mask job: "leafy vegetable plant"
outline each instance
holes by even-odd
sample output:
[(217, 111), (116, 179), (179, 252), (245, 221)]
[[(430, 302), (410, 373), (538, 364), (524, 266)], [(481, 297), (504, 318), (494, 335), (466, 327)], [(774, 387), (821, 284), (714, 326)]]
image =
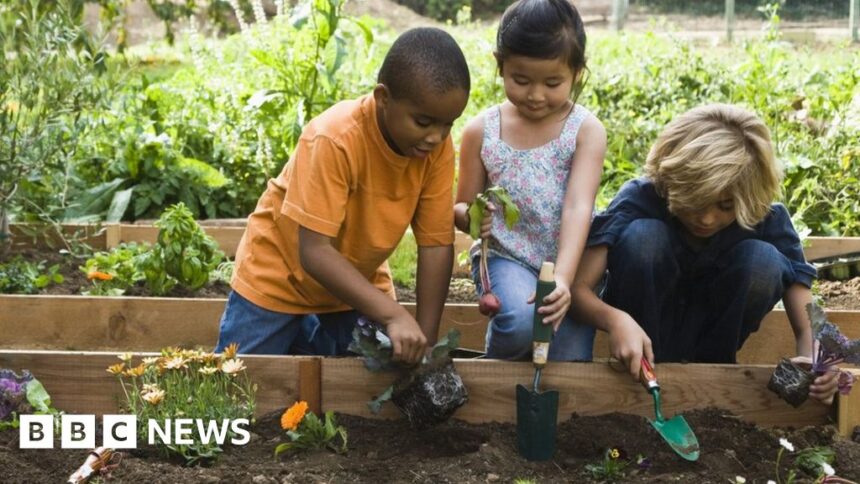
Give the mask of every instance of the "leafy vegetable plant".
[[(487, 206), (492, 200), (503, 209), (505, 225), (510, 228), (519, 220), (520, 214), (519, 209), (504, 188), (499, 186), (494, 186), (479, 194), (470, 206), (468, 211), (470, 220), (470, 236), (475, 240), (481, 239), (481, 224), (487, 212)], [(483, 293), (479, 300), (479, 310), (484, 315), (492, 317), (500, 310), (501, 303), (497, 296), (492, 292), (490, 277), (487, 263), (489, 239), (483, 238), (481, 242), (479, 271)]]

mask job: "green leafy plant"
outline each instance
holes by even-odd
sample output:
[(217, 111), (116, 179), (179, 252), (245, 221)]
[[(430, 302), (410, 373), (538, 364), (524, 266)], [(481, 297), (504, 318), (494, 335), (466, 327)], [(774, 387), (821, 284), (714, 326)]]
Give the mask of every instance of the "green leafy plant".
[(304, 401), (298, 401), (286, 410), (281, 418), (281, 427), (287, 432), (290, 442), (278, 444), (274, 452), (275, 456), (287, 451), (296, 450), (319, 449), (328, 449), (338, 453), (344, 453), (347, 449), (347, 430), (342, 426), (337, 425), (333, 411), (326, 412), (322, 420), (312, 412), (308, 412), (308, 404)]
[(26, 414), (34, 414), (41, 415), (48, 414), (56, 416), (62, 413), (51, 406), (50, 397), (42, 384), (28, 371), (24, 370), (20, 376), (13, 371), (6, 369), (0, 369), (0, 431), (10, 428), (19, 428), (19, 415)]
[(74, 179), (74, 172), (71, 168), (81, 140), (93, 127), (90, 117), (109, 100), (116, 87), (113, 76), (108, 75), (107, 56), (100, 43), (77, 21), (80, 8), (69, 1), (48, 2), (30, 0), (22, 2), (12, 2), (14, 19), (12, 29), (0, 28), (0, 44), (4, 52), (0, 56), (0, 239), (8, 237), (8, 221), (12, 216), (48, 219), (60, 217), (68, 203), (69, 185)]
[[(139, 422), (146, 422), (152, 419), (162, 423), (167, 419), (180, 417), (220, 423), (241, 418), (252, 419), (255, 407), (256, 384), (252, 384), (246, 373), (244, 362), (235, 356), (238, 348), (235, 344), (230, 346), (220, 355), (193, 350), (170, 348), (163, 349), (160, 356), (143, 358), (136, 366), (132, 364), (133, 356), (129, 354), (120, 355), (121, 362), (108, 368), (108, 372), (117, 376), (121, 385), (127, 410), (136, 416)], [(181, 456), (187, 464), (216, 459), (223, 449), (213, 438), (206, 443), (199, 434), (192, 434), (193, 444), (183, 444), (159, 442), (155, 445), (165, 453)], [(147, 438), (147, 425), (137, 427), (142, 440)], [(228, 439), (236, 435), (230, 426), (225, 431)]]
[(144, 279), (144, 275), (139, 266), (139, 258), (148, 251), (151, 250), (149, 244), (131, 244), (121, 244), (117, 247), (107, 252), (97, 252), (89, 259), (81, 269), (92, 283), (91, 287), (82, 293), (86, 295), (101, 296), (118, 296), (123, 294), (138, 282)]
[[(500, 186), (494, 186), (478, 194), (476, 198), (470, 205), (468, 211), (470, 222), (470, 234), (473, 239), (478, 240), (481, 234), (481, 224), (487, 212), (487, 206), (493, 201), (503, 212), (505, 225), (510, 228), (519, 220), (520, 214), (519, 209), (504, 188)], [(490, 276), (487, 264), (489, 239), (485, 238), (481, 240), (480, 261), (480, 277), (483, 292), (479, 300), (479, 310), (482, 314), (492, 317), (500, 310), (501, 302), (492, 291)]]
[(38, 262), (31, 262), (24, 259), (19, 255), (7, 262), (0, 264), (0, 293), (11, 294), (34, 294), (53, 283), (59, 284), (63, 282), (64, 278), (59, 272), (59, 265), (52, 265), (46, 269), (44, 261)]

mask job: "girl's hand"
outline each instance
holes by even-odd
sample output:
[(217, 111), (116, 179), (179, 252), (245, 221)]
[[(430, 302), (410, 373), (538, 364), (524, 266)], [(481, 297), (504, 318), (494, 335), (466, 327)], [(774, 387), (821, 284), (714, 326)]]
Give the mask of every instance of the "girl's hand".
[[(545, 297), (542, 302), (543, 305), (538, 309), (538, 313), (544, 316), (543, 320), (543, 324), (552, 324), (554, 333), (556, 332), (568, 311), (570, 307), (571, 299), (570, 289), (565, 283), (556, 281), (556, 288)], [(535, 294), (532, 295), (527, 302), (530, 304), (534, 302)]]
[(480, 236), (482, 240), (487, 239), (491, 234), (491, 228), (494, 215), (496, 209), (495, 205), (491, 202), (489, 202), (486, 207), (484, 214), (484, 217), (481, 223), (481, 227)]
[(654, 363), (652, 343), (647, 334), (629, 314), (619, 311), (617, 316), (608, 322), (608, 328), (610, 347), (610, 355), (627, 365), (632, 379), (639, 381), (641, 359), (643, 355), (650, 363)]
[[(822, 375), (815, 378), (813, 382), (810, 386), (809, 397), (827, 405), (831, 405), (838, 388), (838, 380), (839, 372), (838, 368), (834, 367), (829, 371)], [(811, 358), (807, 357), (799, 356), (790, 360), (796, 363), (812, 363)]]

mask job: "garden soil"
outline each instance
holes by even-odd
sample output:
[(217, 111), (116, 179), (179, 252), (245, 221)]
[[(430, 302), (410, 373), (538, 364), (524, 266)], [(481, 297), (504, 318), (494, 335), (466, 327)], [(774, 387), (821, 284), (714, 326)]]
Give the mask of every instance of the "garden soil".
[[(601, 463), (608, 448), (620, 449), (620, 462), (627, 462), (616, 481), (638, 483), (671, 482), (719, 483), (734, 482), (737, 475), (752, 483), (780, 477), (784, 483), (798, 451), (815, 446), (829, 446), (835, 453), (834, 466), (841, 477), (860, 480), (860, 444), (836, 436), (833, 426), (796, 429), (762, 429), (713, 408), (684, 413), (698, 437), (703, 453), (697, 463), (681, 460), (669, 449), (643, 417), (615, 413), (597, 417), (580, 417), (574, 414), (559, 425), (556, 454), (549, 462), (527, 462), (516, 451), (516, 432), (514, 424), (470, 424), (453, 420), (423, 432), (412, 431), (404, 421), (388, 421), (338, 415), (338, 422), (348, 428), (348, 450), (343, 456), (321, 450), (273, 457), (273, 448), (286, 438), (278, 427), (279, 412), (263, 417), (255, 424), (249, 445), (228, 448), (218, 461), (208, 466), (187, 467), (158, 455), (152, 447), (128, 451), (107, 482), (128, 483), (349, 483), (374, 482), (411, 483), (504, 483), (526, 478), (536, 482), (605, 482), (589, 473), (585, 465)], [(0, 432), (0, 474), (6, 483), (45, 483), (62, 482), (85, 461), (87, 450), (18, 450), (17, 431)], [(777, 470), (780, 437), (792, 442), (796, 452), (784, 452)], [(812, 482), (813, 477), (800, 473), (800, 482)]]

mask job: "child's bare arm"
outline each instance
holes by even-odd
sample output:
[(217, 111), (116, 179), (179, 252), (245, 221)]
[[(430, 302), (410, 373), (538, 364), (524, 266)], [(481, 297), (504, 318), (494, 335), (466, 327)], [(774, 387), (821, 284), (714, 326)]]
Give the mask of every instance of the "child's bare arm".
[(478, 116), (468, 123), (463, 133), (460, 152), (459, 175), (454, 210), (454, 215), (455, 226), (464, 233), (469, 233), (469, 217), (467, 212), (469, 204), (474, 201), (477, 195), (484, 190), (487, 182), (487, 175), (480, 156), (484, 126), (483, 116)]
[[(398, 303), (378, 290), (360, 274), (358, 270), (331, 245), (332, 238), (299, 226), (299, 254), (303, 269), (332, 294), (367, 317), (386, 326), (387, 334), (391, 338), (395, 359), (413, 363), (419, 362), (425, 351), (427, 340), (414, 318)], [(449, 262), (449, 268), (454, 263)]]
[(812, 297), (811, 290), (803, 284), (795, 283), (787, 289), (783, 295), (784, 306), (796, 340), (796, 352), (798, 356), (813, 357), (813, 338), (811, 324), (805, 307), (812, 302)]
[(428, 347), (434, 345), (438, 338), (439, 325), (447, 296), (452, 272), (454, 253), (453, 245), (425, 247), (418, 247), (417, 288), (417, 305), (416, 318), (420, 327), (427, 338)]
[[(786, 290), (783, 296), (784, 306), (796, 339), (796, 351), (798, 356), (796, 360), (810, 362), (814, 351), (812, 328), (806, 309), (806, 305), (812, 302), (811, 290), (803, 284), (795, 283)], [(837, 390), (838, 378), (838, 372), (831, 371), (815, 378), (810, 388), (810, 397), (830, 405)]]
[(544, 306), (538, 310), (544, 317), (544, 324), (552, 324), (556, 330), (571, 307), (570, 289), (584, 250), (590, 226), (594, 204), (601, 177), (606, 149), (606, 133), (602, 124), (594, 116), (589, 116), (583, 123), (577, 135), (577, 147), (573, 160), (567, 188), (565, 193), (561, 217), (561, 224), (555, 275), (556, 288), (544, 298)]
[(607, 266), (608, 247), (603, 244), (585, 249), (571, 291), (572, 299), (571, 310), (578, 319), (608, 333), (610, 340), (610, 354), (627, 366), (633, 379), (638, 379), (641, 356), (645, 356), (652, 364), (654, 360), (651, 340), (645, 332), (629, 314), (605, 303), (593, 291), (602, 278)]

